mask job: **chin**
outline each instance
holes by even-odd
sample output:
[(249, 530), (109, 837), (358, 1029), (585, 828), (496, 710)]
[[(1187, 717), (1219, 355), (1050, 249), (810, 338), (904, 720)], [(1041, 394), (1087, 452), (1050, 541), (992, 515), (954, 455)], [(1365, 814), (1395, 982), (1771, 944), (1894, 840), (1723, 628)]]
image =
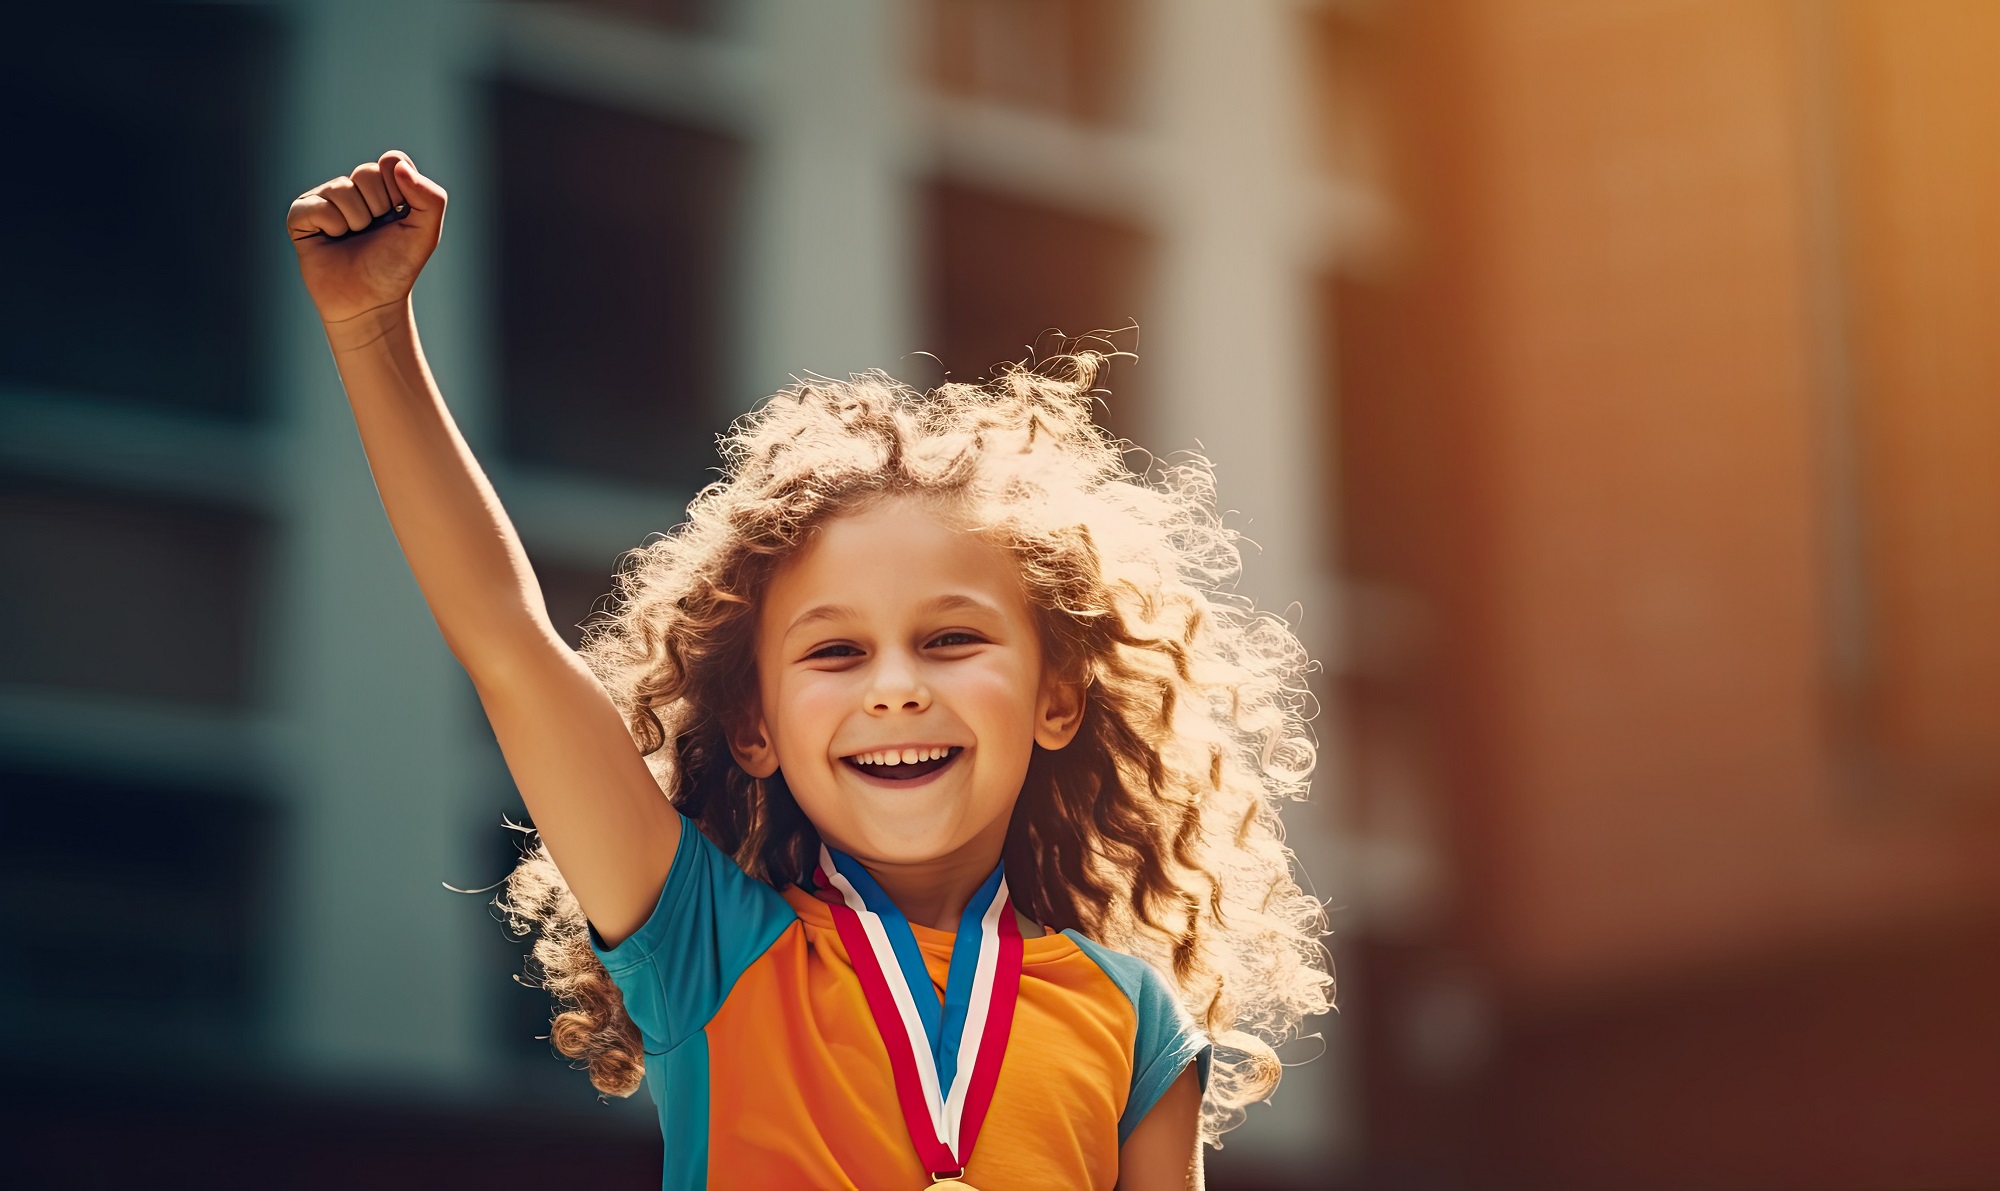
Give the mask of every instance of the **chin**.
[(828, 842), (857, 858), (873, 862), (908, 865), (932, 861), (962, 849), (982, 834), (980, 826), (961, 817), (962, 807), (941, 800), (940, 805), (921, 807), (899, 799), (896, 805), (878, 807), (848, 799), (835, 814), (815, 815), (812, 807), (800, 804)]
[(937, 860), (963, 850), (996, 828), (989, 816), (997, 816), (1001, 834), (1013, 809), (1011, 801), (992, 807), (963, 788), (935, 787), (929, 792), (846, 788), (844, 783), (831, 790), (793, 790), (793, 797), (827, 842), (860, 860), (909, 866)]
[(839, 832), (842, 842), (835, 843), (841, 850), (866, 861), (895, 864), (915, 864), (933, 860), (952, 853), (969, 842), (969, 835), (940, 830), (927, 830), (908, 823), (847, 823)]

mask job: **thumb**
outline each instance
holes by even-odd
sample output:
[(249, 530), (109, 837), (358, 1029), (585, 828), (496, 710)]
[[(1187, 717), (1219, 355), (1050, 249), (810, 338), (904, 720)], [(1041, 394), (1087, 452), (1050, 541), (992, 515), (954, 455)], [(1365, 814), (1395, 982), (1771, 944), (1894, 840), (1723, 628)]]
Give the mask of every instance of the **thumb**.
[(391, 150), (381, 163), (393, 180), (394, 186), (414, 212), (433, 213), (441, 211), (446, 206), (447, 194), (443, 187), (419, 172), (406, 154), (399, 150)]

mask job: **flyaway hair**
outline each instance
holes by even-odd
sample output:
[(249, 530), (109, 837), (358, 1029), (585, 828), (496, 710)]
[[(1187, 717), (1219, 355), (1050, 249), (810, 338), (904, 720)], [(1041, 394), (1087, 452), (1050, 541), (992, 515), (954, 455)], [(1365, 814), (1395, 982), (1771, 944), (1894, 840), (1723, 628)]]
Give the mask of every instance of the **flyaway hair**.
[[(880, 373), (798, 382), (738, 420), (721, 440), (725, 475), (694, 498), (686, 522), (625, 556), (612, 606), (587, 625), (581, 655), (608, 691), (671, 802), (750, 875), (782, 887), (809, 871), (819, 840), (781, 779), (753, 780), (730, 757), (724, 728), (755, 699), (754, 602), (775, 568), (828, 520), (892, 497), (914, 497), (1015, 556), (1049, 664), (1087, 683), (1082, 728), (1067, 749), (1034, 752), (1003, 855), (1017, 905), (1034, 919), (1147, 959), (1168, 977), (1217, 1046), (1202, 1132), (1212, 1142), (1276, 1087), (1281, 1072), (1273, 1046), (1332, 1003), (1320, 905), (1298, 887), (1277, 808), (1305, 795), (1316, 752), (1307, 729), (1306, 654), (1288, 624), (1227, 592), (1241, 564), (1235, 534), (1216, 517), (1212, 469), (1198, 459), (1134, 475), (1117, 440), (1091, 420), (1094, 385), (1106, 357), (1088, 351), (1002, 369), (992, 381), (918, 392)], [(517, 934), (539, 933), (532, 952), (541, 982), (560, 1004), (551, 1039), (607, 1095), (631, 1095), (644, 1075), (640, 1040), (614, 985), (590, 948), (584, 917), (544, 846), (535, 846), (511, 876), (500, 903)]]

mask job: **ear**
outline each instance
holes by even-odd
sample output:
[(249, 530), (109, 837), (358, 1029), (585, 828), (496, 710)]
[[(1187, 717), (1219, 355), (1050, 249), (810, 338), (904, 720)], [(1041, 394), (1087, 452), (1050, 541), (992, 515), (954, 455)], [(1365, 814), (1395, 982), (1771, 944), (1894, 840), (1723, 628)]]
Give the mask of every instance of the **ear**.
[(732, 723), (725, 729), (730, 752), (740, 767), (753, 778), (763, 779), (771, 777), (779, 768), (775, 751), (770, 742), (770, 733), (760, 711), (752, 715)]
[(1080, 680), (1051, 673), (1045, 676), (1037, 702), (1035, 726), (1035, 742), (1046, 750), (1060, 750), (1072, 741), (1080, 728), (1085, 708), (1085, 683)]

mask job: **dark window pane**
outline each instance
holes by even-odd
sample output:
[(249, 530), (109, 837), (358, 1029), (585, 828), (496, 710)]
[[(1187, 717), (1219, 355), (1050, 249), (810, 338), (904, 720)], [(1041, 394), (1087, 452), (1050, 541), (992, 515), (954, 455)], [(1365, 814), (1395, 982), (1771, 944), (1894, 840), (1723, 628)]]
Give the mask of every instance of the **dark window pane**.
[(1119, 122), (1128, 115), (1137, 50), (1144, 40), (1142, 7), (1129, 0), (930, 0), (923, 6), (930, 78), (939, 89), (989, 102), (1034, 109), (1090, 123)]
[(725, 0), (565, 0), (565, 6), (596, 11), (691, 33), (714, 33), (722, 31), (729, 15), (729, 3)]
[(16, 1052), (38, 1046), (67, 1052), (80, 1044), (100, 1050), (197, 1052), (241, 1042), (259, 1018), (276, 827), (273, 807), (259, 797), (10, 767), (0, 769), (0, 899), (19, 910), (10, 925), (9, 963), (0, 966), (0, 1011)]
[[(495, 1042), (502, 1054), (553, 1081), (571, 1083), (574, 1088), (587, 1087), (587, 1076), (568, 1067), (569, 1060), (559, 1055), (548, 1040), (552, 1018), (557, 1008), (554, 997), (539, 985), (540, 974), (530, 956), (538, 935), (515, 936), (505, 924), (505, 914), (491, 903), (504, 893), (504, 885), (472, 895), (487, 905), (486, 915), (494, 924), (481, 951), (488, 957), (481, 969), (490, 994), (498, 1001), (494, 1022), (499, 1032)], [(517, 797), (510, 791), (507, 800), (513, 807), (504, 813), (504, 821), (481, 827), (477, 854), (488, 858), (488, 867), (479, 874), (481, 886), (503, 881), (538, 842), (531, 819)]]
[(0, 622), (10, 627), (0, 638), (0, 681), (229, 705), (249, 702), (254, 625), (266, 542), (265, 526), (249, 513), (160, 499), (0, 480), (0, 558), (7, 559), (8, 581), (0, 586)]
[(723, 421), (727, 274), (740, 202), (743, 147), (734, 140), (509, 85), (494, 90), (500, 185), (500, 309), (505, 442), (514, 457), (692, 491), (714, 461), (714, 436)]
[[(1152, 246), (1146, 234), (1125, 225), (947, 184), (936, 184), (928, 193), (929, 345), (952, 379), (970, 381), (989, 375), (996, 364), (1062, 351), (1064, 338), (1129, 327), (1138, 318)], [(1112, 391), (1108, 413), (1099, 417), (1116, 432), (1142, 442), (1143, 400), (1132, 360), (1118, 360), (1102, 383)], [(1131, 350), (1138, 337), (1130, 330), (1111, 338), (1118, 348)]]
[(611, 569), (597, 570), (537, 561), (534, 565), (551, 622), (560, 635), (574, 648), (581, 643), (581, 625), (597, 611), (609, 605), (614, 581)]
[(0, 50), (0, 103), (7, 112), (7, 152), (15, 182), (0, 188), (0, 226), (7, 228), (6, 279), (0, 298), (0, 384), (52, 388), (238, 415), (252, 411), (256, 237), (278, 235), (284, 197), (268, 194), (260, 156), (274, 103), (272, 14), (247, 6), (128, 5), (119, 7), (34, 5), (10, 11)]
[(1393, 184), (1385, 139), (1385, 69), (1391, 48), (1383, 19), (1365, 10), (1327, 5), (1304, 19), (1304, 31), (1311, 58), (1311, 115), (1317, 136), (1320, 166), (1342, 180), (1379, 189)]

